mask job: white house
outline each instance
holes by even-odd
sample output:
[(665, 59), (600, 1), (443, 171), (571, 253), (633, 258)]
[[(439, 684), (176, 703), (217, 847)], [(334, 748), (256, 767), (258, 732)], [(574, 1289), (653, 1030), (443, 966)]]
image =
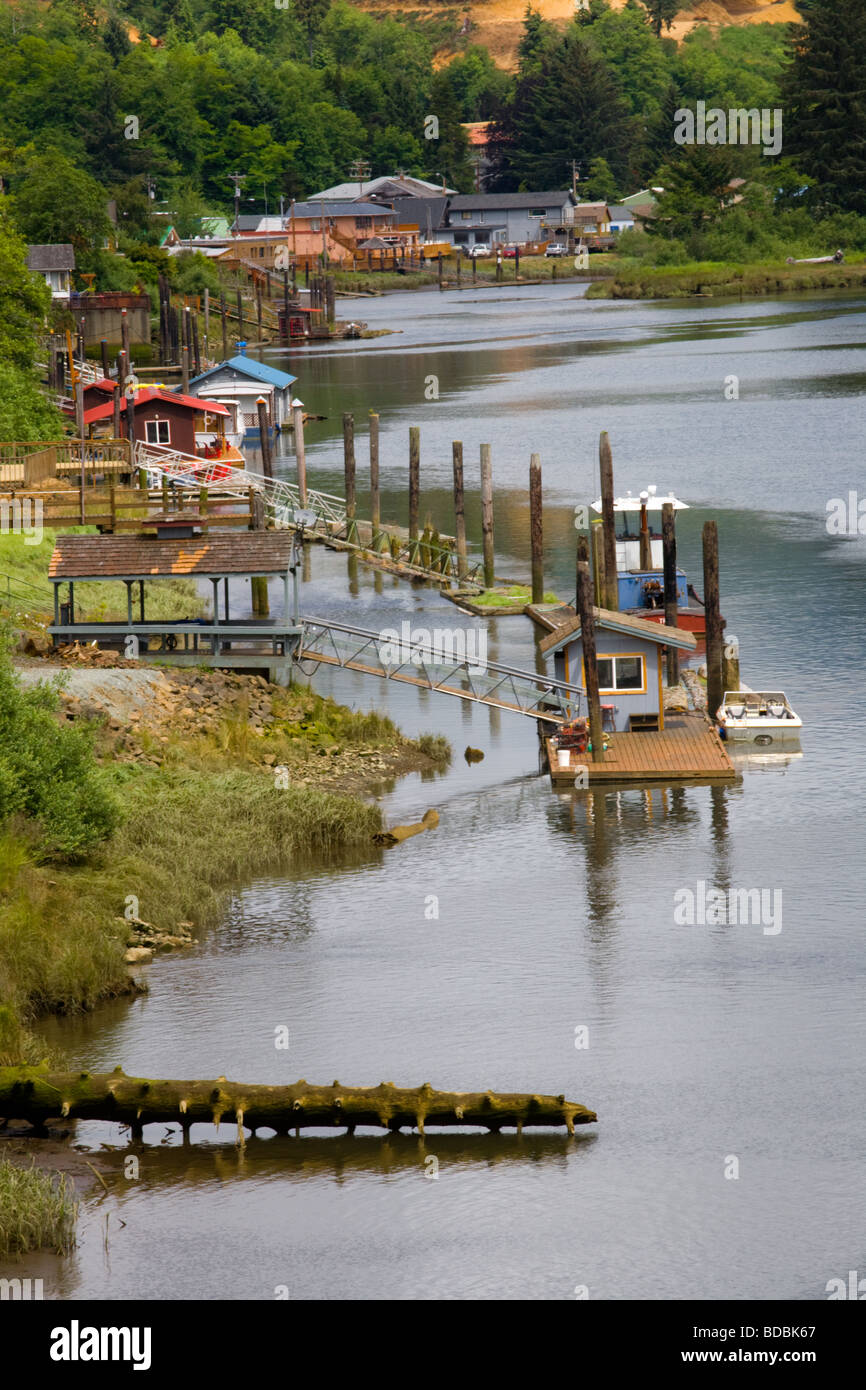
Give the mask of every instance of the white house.
[(75, 268), (75, 258), (74, 249), (71, 244), (43, 244), (28, 246), (27, 265), (29, 270), (42, 275), (51, 290), (53, 299), (68, 301), (71, 293), (71, 273)]

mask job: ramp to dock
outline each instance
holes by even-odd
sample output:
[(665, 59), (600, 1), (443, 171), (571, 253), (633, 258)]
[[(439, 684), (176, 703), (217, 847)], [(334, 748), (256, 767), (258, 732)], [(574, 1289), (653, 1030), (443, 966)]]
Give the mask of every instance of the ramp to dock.
[(551, 739), (546, 741), (552, 784), (573, 787), (580, 770), (585, 769), (589, 785), (601, 783), (735, 780), (737, 772), (718, 733), (701, 718), (691, 715), (671, 722), (661, 732), (621, 732), (607, 735), (609, 743), (602, 763), (593, 762), (591, 753), (570, 752), (569, 767), (561, 768)]
[(425, 689), (558, 724), (576, 716), (585, 697), (581, 688), (539, 673), (484, 660), (455, 651), (455, 630), (446, 630), (452, 644), (390, 642), (383, 631), (377, 632), (326, 620), (305, 617), (297, 664), (308, 674), (322, 663)]

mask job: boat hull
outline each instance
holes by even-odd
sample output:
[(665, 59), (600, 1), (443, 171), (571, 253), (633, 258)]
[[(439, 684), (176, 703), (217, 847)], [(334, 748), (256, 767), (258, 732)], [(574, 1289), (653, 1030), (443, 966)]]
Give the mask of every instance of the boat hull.
[[(677, 627), (690, 632), (699, 637), (705, 636), (706, 624), (704, 609), (694, 607), (682, 608), (678, 607), (677, 616)], [(665, 620), (664, 609), (633, 608), (625, 610), (631, 615), (645, 620), (664, 624)]]

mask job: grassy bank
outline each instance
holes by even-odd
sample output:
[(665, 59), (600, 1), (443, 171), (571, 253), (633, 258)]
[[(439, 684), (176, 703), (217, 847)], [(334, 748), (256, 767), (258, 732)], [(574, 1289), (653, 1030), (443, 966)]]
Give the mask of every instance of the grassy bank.
[(91, 730), (95, 750), (89, 801), (107, 794), (113, 819), (109, 836), (80, 855), (46, 853), (45, 829), (38, 810), (6, 819), (0, 849), (0, 1064), (39, 1060), (41, 1050), (28, 1031), (40, 1014), (85, 1009), (129, 989), (126, 955), (131, 915), (169, 934), (182, 922), (198, 929), (218, 919), (232, 886), (256, 874), (274, 872), (326, 855), (366, 854), (382, 824), (379, 808), (339, 789), (340, 780), (358, 790), (380, 776), (427, 765), (451, 752), (433, 743), (427, 750), (403, 738), (391, 721), (375, 713), (354, 712), (304, 690), (273, 691), (268, 717), (264, 720), (230, 687), (225, 714), (197, 735), (138, 729), (139, 760), (120, 761), (121, 741), (128, 757), (130, 730), (113, 733), (109, 721)]
[(0, 1258), (25, 1254), (38, 1249), (52, 1249), (59, 1254), (67, 1253), (73, 1246), (77, 1207), (65, 1176), (57, 1178), (35, 1168), (22, 1168), (0, 1157)]
[(824, 289), (863, 289), (866, 285), (866, 259), (850, 263), (813, 265), (789, 265), (785, 263), (766, 263), (694, 262), (682, 265), (658, 267), (626, 263), (610, 268), (605, 278), (593, 283), (588, 290), (587, 298), (634, 299), (670, 298), (694, 296), (726, 297), (765, 296)]

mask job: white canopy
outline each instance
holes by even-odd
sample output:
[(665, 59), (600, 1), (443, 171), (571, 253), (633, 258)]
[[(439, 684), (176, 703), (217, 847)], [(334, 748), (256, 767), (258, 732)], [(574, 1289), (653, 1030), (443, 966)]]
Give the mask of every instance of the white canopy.
[[(689, 509), (689, 505), (677, 499), (672, 493), (667, 495), (659, 495), (654, 486), (646, 489), (646, 494), (642, 499), (642, 495), (634, 496), (630, 491), (626, 496), (614, 499), (614, 512), (640, 512), (642, 506), (646, 507), (647, 511), (660, 511), (665, 504), (669, 503), (673, 506), (674, 510)], [(602, 502), (600, 498), (591, 505), (594, 511), (601, 512)]]

